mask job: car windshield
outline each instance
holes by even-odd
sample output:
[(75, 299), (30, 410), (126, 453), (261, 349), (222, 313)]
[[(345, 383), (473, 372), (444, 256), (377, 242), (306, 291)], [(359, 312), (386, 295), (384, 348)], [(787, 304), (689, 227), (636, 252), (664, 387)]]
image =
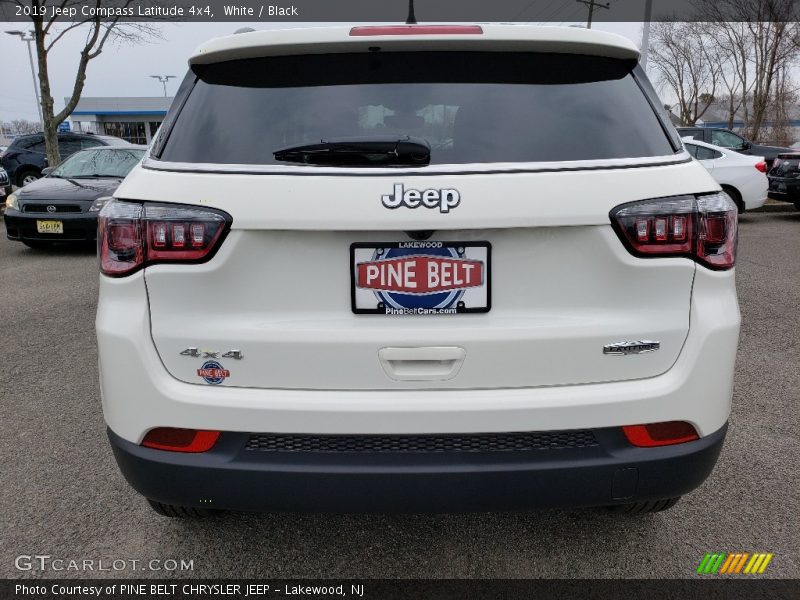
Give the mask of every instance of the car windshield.
[(361, 137), (421, 138), (430, 148), (430, 165), (496, 162), (559, 161), (665, 156), (675, 151), (650, 102), (634, 76), (635, 62), (599, 57), (555, 54), (471, 52), (388, 52), (255, 58), (194, 67), (187, 100), (173, 111), (174, 123), (163, 145), (157, 141), (155, 155), (166, 161), (193, 163), (276, 164), (275, 150), (293, 146), (315, 144), (331, 139)]
[(91, 149), (78, 152), (67, 159), (51, 172), (51, 176), (62, 178), (71, 178), (115, 177), (124, 178), (128, 173), (143, 157), (145, 149)]

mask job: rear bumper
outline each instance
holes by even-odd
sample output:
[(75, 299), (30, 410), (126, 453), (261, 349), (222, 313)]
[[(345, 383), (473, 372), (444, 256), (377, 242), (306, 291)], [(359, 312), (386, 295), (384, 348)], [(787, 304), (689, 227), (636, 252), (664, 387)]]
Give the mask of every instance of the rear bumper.
[(771, 190), (768, 193), (769, 198), (775, 200), (794, 203), (800, 201), (800, 189), (783, 192), (779, 192)]
[(728, 425), (694, 442), (659, 448), (636, 448), (629, 445), (618, 428), (593, 429), (597, 444), (590, 447), (515, 451), (443, 452), (293, 452), (246, 450), (248, 433), (224, 433), (212, 451), (200, 454), (183, 454), (143, 448), (120, 437), (109, 429), (109, 437), (117, 462), (126, 479), (141, 495), (162, 502), (185, 506), (253, 511), (387, 512), (453, 512), (534, 508), (602, 506), (678, 496), (693, 490), (707, 478), (718, 458)]
[[(97, 224), (97, 213), (60, 213), (46, 214), (24, 213), (14, 210), (6, 210), (4, 217), (8, 239), (18, 241), (57, 242), (88, 242), (96, 240)], [(53, 220), (63, 222), (64, 234), (46, 234), (38, 233), (36, 224), (37, 220)]]
[(768, 197), (775, 200), (787, 202), (796, 202), (800, 201), (800, 185), (797, 179), (791, 178), (783, 179), (775, 178), (771, 178), (769, 182)]

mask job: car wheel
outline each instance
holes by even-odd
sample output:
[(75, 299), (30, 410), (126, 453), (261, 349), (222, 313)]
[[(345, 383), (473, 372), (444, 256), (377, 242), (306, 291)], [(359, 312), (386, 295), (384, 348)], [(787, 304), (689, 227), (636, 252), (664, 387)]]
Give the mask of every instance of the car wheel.
[(17, 186), (22, 187), (34, 181), (38, 180), (42, 176), (39, 172), (32, 170), (27, 170), (22, 172), (17, 175)]
[(722, 193), (728, 196), (735, 205), (737, 206), (739, 214), (744, 213), (746, 209), (741, 197), (736, 189), (728, 187), (723, 187)]
[(636, 502), (628, 504), (610, 506), (606, 508), (613, 513), (626, 514), (643, 514), (659, 512), (667, 510), (671, 508), (680, 500), (680, 496), (672, 498), (656, 500)]
[(23, 240), (23, 244), (28, 247), (34, 249), (43, 249), (48, 248), (52, 245), (50, 242), (36, 241), (31, 241)]
[(157, 513), (163, 516), (173, 518), (179, 518), (202, 519), (217, 516), (224, 511), (210, 509), (178, 506), (159, 502), (151, 499), (147, 499), (152, 509)]

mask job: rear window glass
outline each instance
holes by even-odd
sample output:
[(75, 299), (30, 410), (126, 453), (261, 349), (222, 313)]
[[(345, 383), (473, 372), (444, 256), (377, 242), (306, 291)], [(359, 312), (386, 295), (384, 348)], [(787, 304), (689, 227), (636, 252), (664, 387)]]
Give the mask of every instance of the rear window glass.
[(800, 157), (796, 158), (786, 158), (780, 157), (774, 161), (773, 167), (770, 173), (772, 175), (782, 177), (792, 177), (800, 175)]
[(667, 156), (675, 152), (665, 129), (633, 75), (636, 62), (589, 56), (527, 53), (375, 52), (247, 59), (194, 67), (195, 83), (174, 121), (163, 148), (155, 148), (162, 160), (195, 163), (252, 164), (288, 164), (274, 159), (273, 151), (293, 145), (315, 143), (325, 139), (389, 135), (423, 137), (431, 146), (431, 164), (561, 161)]
[(720, 158), (722, 157), (722, 153), (705, 147), (698, 146), (694, 144), (687, 143), (685, 145), (687, 150), (691, 155), (699, 160), (708, 160)]

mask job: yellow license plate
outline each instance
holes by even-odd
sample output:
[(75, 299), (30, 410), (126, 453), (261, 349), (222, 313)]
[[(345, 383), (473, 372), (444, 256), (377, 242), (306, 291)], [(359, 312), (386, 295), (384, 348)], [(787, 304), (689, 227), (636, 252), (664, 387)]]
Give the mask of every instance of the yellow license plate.
[(40, 233), (59, 234), (63, 234), (63, 221), (47, 220), (37, 220), (37, 232)]

